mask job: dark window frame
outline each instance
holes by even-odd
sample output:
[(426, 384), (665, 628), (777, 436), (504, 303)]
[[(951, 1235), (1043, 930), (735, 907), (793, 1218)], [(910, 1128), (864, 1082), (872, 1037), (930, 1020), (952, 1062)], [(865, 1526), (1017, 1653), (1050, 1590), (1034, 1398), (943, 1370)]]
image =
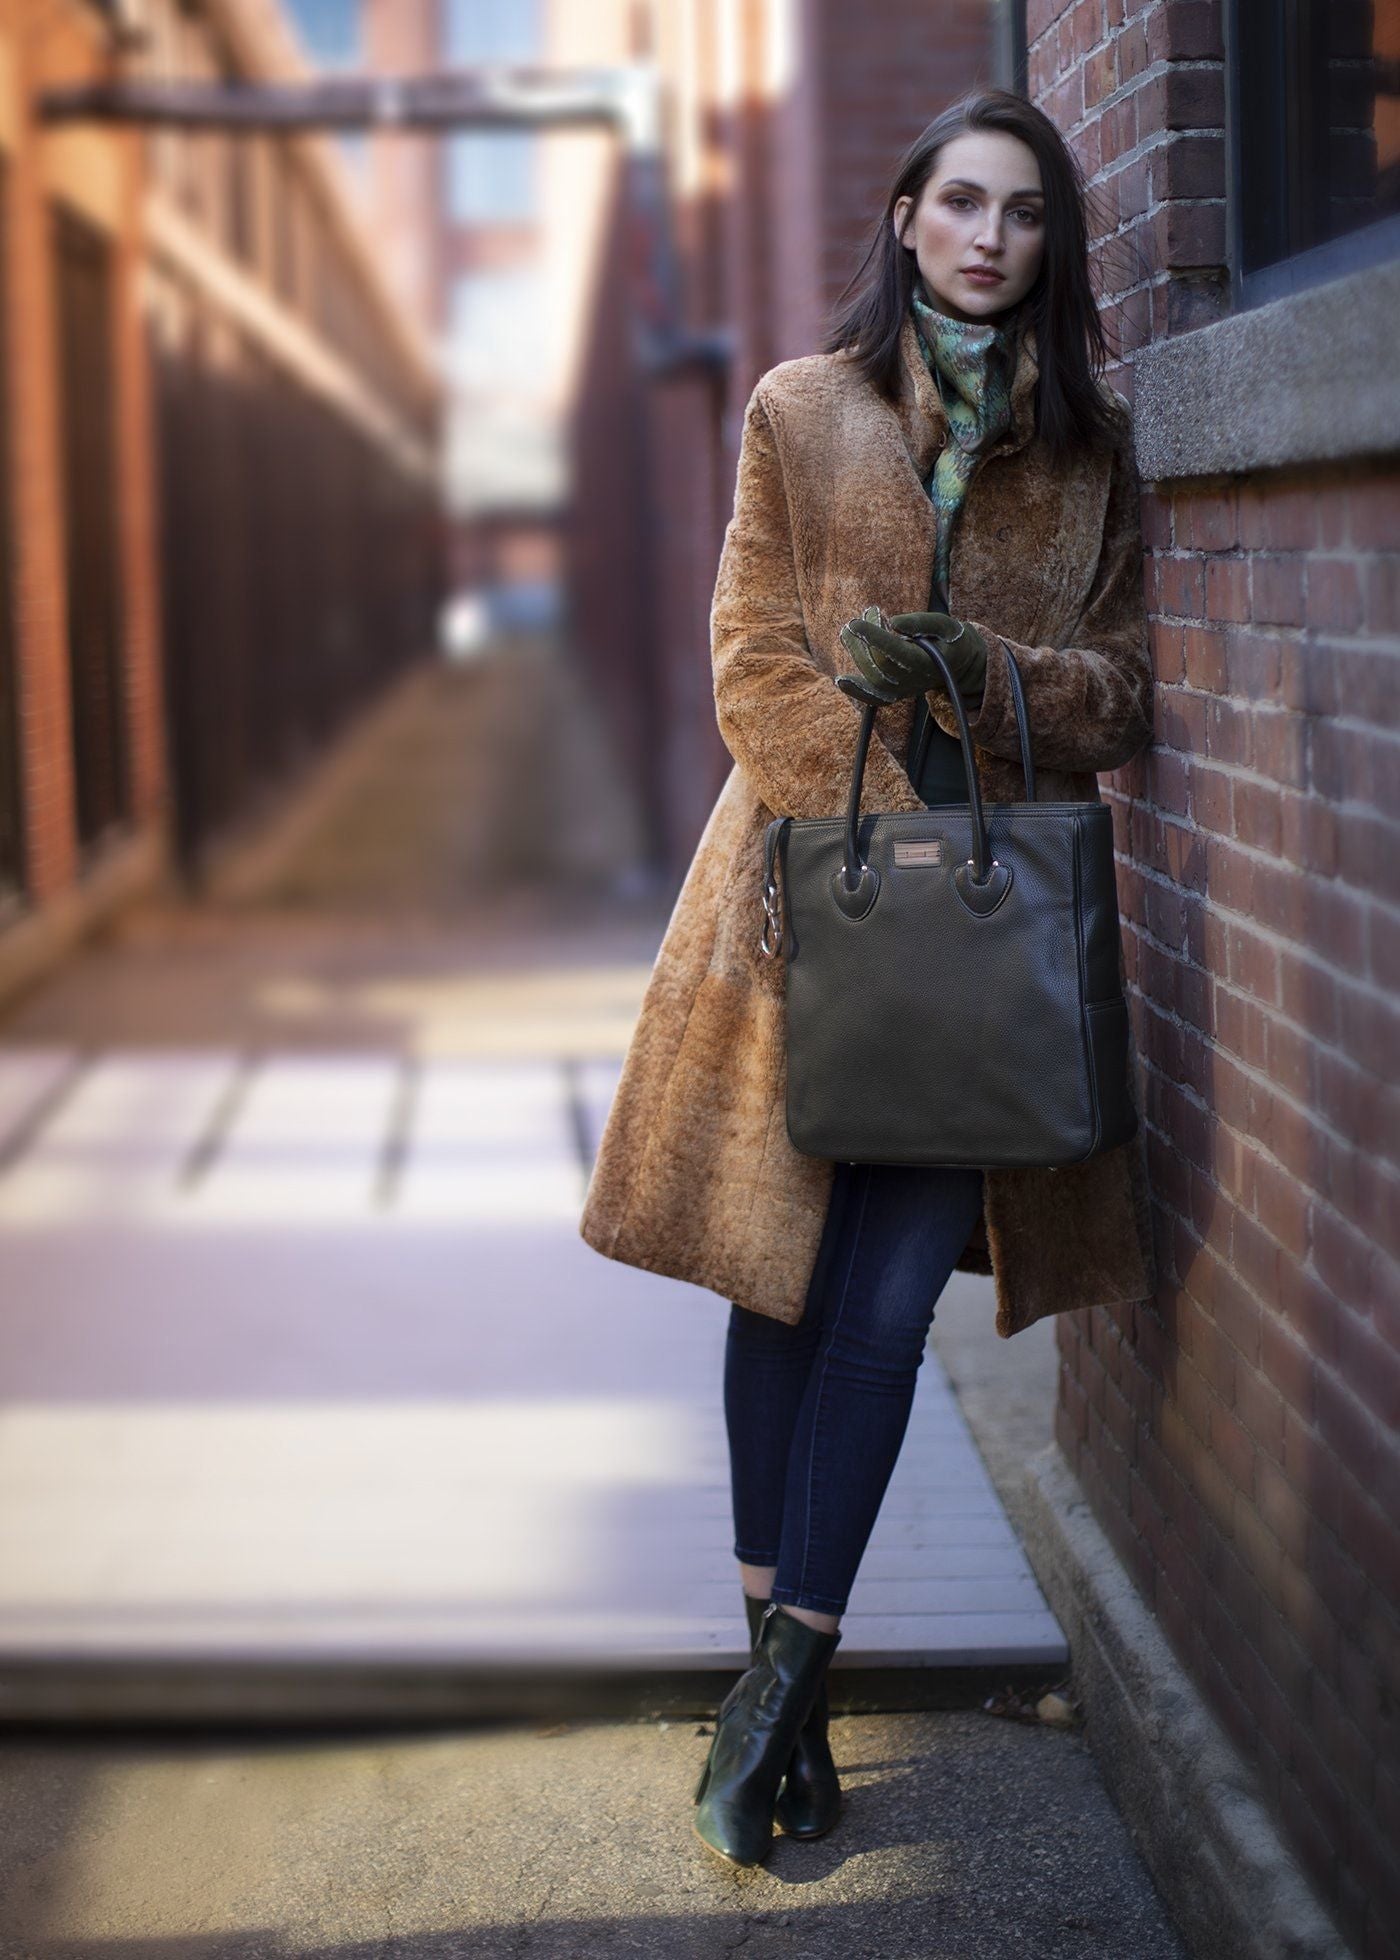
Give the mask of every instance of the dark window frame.
[(114, 340), (117, 303), (115, 253), (109, 236), (61, 198), (49, 203), (49, 240), (59, 348), (61, 458), (70, 694), (69, 735), (73, 754), (75, 823), (82, 869), (86, 870), (110, 838), (129, 832), (133, 814), (131, 732), (128, 722), (126, 625), (121, 548), (117, 373)]
[[(1336, 237), (1306, 244), (1306, 204), (1317, 178), (1309, 163), (1309, 147), (1318, 139), (1315, 119), (1308, 118), (1309, 97), (1300, 80), (1308, 62), (1326, 58), (1324, 0), (1228, 0), (1224, 9), (1226, 216), (1232, 311), (1241, 312), (1400, 256), (1400, 214), (1384, 217)], [(1248, 28), (1250, 59), (1241, 59)]]

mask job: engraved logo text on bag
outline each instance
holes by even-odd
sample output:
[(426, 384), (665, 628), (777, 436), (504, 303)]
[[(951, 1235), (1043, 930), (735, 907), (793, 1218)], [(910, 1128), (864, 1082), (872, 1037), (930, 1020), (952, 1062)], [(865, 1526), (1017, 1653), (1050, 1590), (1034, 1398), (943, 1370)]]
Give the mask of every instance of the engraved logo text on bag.
[(893, 856), (895, 865), (940, 865), (943, 861), (943, 839), (928, 841), (898, 841), (894, 843)]

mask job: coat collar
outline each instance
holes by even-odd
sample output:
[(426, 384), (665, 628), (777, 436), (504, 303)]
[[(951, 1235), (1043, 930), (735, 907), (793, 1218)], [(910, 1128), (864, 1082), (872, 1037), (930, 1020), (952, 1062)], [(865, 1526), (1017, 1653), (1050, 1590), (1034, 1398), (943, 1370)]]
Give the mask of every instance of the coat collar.
[[(927, 478), (948, 423), (937, 388), (922, 352), (912, 308), (906, 310), (899, 343), (901, 374), (900, 394), (895, 409), (907, 448), (921, 483)], [(1018, 324), (1016, 358), (1011, 393), (1011, 426), (984, 452), (984, 458), (1009, 453), (1032, 440), (1035, 417), (1035, 385), (1038, 373), (1035, 330), (1028, 308), (1023, 307)]]

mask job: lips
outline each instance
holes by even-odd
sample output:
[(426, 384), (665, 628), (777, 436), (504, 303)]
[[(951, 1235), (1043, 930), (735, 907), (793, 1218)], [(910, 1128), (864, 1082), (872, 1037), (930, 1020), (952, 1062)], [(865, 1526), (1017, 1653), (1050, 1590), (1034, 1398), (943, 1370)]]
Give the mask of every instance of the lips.
[(965, 276), (979, 280), (985, 283), (1002, 283), (1004, 276), (989, 268), (977, 267), (962, 268)]

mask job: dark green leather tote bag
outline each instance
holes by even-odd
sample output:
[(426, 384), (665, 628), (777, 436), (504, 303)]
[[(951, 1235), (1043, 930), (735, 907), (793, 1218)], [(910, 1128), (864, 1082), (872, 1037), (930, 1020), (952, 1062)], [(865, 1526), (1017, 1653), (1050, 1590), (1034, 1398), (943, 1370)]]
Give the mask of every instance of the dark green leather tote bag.
[(1027, 801), (983, 804), (964, 704), (937, 641), (921, 636), (917, 642), (938, 659), (957, 718), (968, 800), (910, 813), (859, 814), (860, 790), (876, 707), (864, 704), (846, 816), (808, 819), (776, 817), (766, 826), (762, 952), (785, 959), (786, 1125), (792, 1144), (803, 1154), (850, 1162), (997, 1168), (1061, 1167), (1131, 1139), (1138, 1126), (1128, 1078), (1128, 1010), (1124, 996), (1111, 812), (1103, 802), (1037, 802), (1023, 685), (1013, 657), (1009, 667)]

